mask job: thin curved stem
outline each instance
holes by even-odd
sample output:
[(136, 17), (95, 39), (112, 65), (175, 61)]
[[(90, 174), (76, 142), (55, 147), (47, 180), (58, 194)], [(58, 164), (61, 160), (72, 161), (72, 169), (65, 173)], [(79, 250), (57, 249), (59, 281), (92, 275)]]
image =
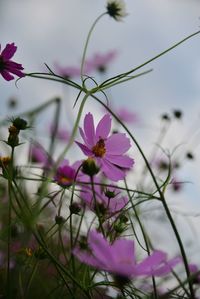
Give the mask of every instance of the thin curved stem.
[(169, 52), (181, 44), (193, 37), (199, 34), (200, 34), (200, 30), (199, 30), (183, 39), (170, 47), (164, 51), (160, 53), (152, 58), (148, 60), (142, 64), (134, 68), (127, 72), (123, 73), (119, 75), (113, 76), (115, 77), (110, 78), (102, 83), (100, 86), (100, 88), (106, 85), (108, 81), (109, 82), (114, 83), (132, 73), (148, 64), (164, 55), (168, 52)]
[(85, 95), (83, 99), (82, 100), (75, 123), (70, 137), (67, 145), (63, 151), (58, 158), (57, 163), (56, 161), (56, 166), (60, 163), (66, 154), (67, 152), (70, 148), (74, 141), (74, 139), (76, 135), (78, 128), (79, 124), (86, 101), (91, 94), (92, 93), (88, 91)]
[(103, 13), (99, 16), (97, 18), (92, 25), (87, 36), (86, 41), (84, 48), (83, 54), (81, 62), (81, 76), (82, 84), (84, 80), (83, 77), (83, 71), (86, 55), (87, 50), (90, 38), (93, 31), (98, 21), (106, 14), (108, 13), (106, 12)]

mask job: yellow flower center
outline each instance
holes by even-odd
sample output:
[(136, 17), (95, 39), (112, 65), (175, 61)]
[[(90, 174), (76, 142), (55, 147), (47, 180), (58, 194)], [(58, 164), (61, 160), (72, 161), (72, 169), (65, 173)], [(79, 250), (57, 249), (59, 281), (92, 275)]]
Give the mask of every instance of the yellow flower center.
[(62, 184), (64, 185), (66, 184), (70, 184), (74, 181), (72, 180), (74, 179), (66, 177), (62, 177), (60, 178), (59, 179), (59, 184), (63, 185)]
[(33, 254), (32, 249), (30, 248), (25, 248), (25, 252), (28, 257), (31, 257)]
[(92, 151), (96, 157), (103, 157), (106, 152), (105, 144), (103, 139), (100, 139), (92, 149)]

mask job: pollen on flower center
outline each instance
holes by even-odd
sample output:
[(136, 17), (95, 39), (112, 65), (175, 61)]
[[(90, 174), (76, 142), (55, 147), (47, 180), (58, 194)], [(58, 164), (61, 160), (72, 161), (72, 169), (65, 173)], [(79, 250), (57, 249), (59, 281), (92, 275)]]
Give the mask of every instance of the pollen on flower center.
[(92, 149), (92, 151), (96, 157), (103, 157), (106, 152), (105, 144), (103, 139), (100, 139)]
[(72, 178), (64, 177), (60, 177), (59, 180), (59, 184), (63, 185), (67, 184), (71, 184), (73, 181), (73, 179)]

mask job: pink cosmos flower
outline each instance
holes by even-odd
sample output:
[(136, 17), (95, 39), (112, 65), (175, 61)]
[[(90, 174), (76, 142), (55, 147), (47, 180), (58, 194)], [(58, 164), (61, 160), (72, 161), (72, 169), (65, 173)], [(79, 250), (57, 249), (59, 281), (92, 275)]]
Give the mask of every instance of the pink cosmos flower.
[(104, 116), (99, 122), (95, 131), (94, 124), (93, 116), (90, 112), (85, 116), (84, 123), (84, 130), (80, 127), (80, 133), (84, 142), (84, 144), (76, 141), (77, 144), (81, 149), (86, 156), (91, 157), (95, 159), (97, 164), (102, 170), (105, 175), (110, 179), (114, 181), (117, 181), (124, 178), (126, 174), (126, 170), (128, 170), (134, 165), (134, 160), (129, 157), (125, 154), (131, 146), (129, 138), (128, 139), (124, 133), (116, 133), (109, 136), (109, 134), (111, 127), (111, 118), (109, 114), (104, 115)]
[[(82, 164), (78, 161), (76, 162), (70, 166), (68, 160), (63, 160), (59, 167), (57, 169), (56, 173), (54, 177), (54, 181), (58, 184), (63, 187), (68, 187), (72, 185), (74, 181), (78, 167)], [(83, 174), (80, 173), (78, 177), (79, 177)]]
[[(58, 128), (57, 132), (56, 133), (56, 138), (60, 140), (61, 141), (65, 141), (65, 142), (69, 140), (70, 134), (65, 128)], [(54, 125), (51, 125), (50, 128), (50, 134), (51, 132), (51, 135), (54, 130)]]
[(29, 151), (29, 155), (31, 162), (38, 163), (40, 163), (44, 165), (48, 165), (46, 164), (50, 161), (49, 160), (51, 161), (51, 158), (50, 160), (47, 153), (43, 147), (38, 143), (33, 143), (35, 144), (31, 144)]
[[(10, 43), (12, 44), (7, 44), (5, 48), (3, 50), (0, 55), (0, 73), (5, 80), (8, 81), (13, 80), (14, 78), (14, 76), (10, 74), (18, 75), (16, 76), (20, 77), (20, 78), (25, 76), (25, 74), (21, 71), (24, 69), (21, 64), (19, 64), (11, 60), (11, 59), (14, 55), (17, 49), (17, 48), (14, 43)], [(1, 50), (1, 44), (0, 46), (0, 52)]]
[(138, 276), (163, 276), (169, 273), (174, 266), (178, 263), (181, 262), (181, 258), (175, 258), (167, 261), (167, 254), (161, 251), (155, 251), (149, 256), (139, 263), (136, 262), (135, 250), (134, 241), (125, 239), (117, 239), (111, 244), (99, 233), (95, 231), (89, 231), (88, 242), (89, 251), (81, 249), (76, 247), (73, 251), (73, 253), (80, 261), (84, 263), (92, 266), (98, 269), (107, 271), (113, 274), (122, 276), (130, 278)]
[[(83, 185), (85, 186), (82, 186), (81, 197), (86, 205), (93, 211), (95, 212), (97, 209), (96, 205), (98, 205), (98, 208), (101, 213), (105, 216), (105, 215), (109, 217), (113, 215), (114, 216), (118, 215), (120, 211), (122, 211), (125, 206), (126, 206), (128, 202), (128, 198), (124, 196), (121, 196), (120, 192), (118, 191), (114, 188), (109, 188), (105, 190), (102, 190), (102, 186), (100, 185), (95, 185), (94, 188), (95, 192), (96, 202), (94, 200), (93, 192), (91, 186), (87, 185)], [(100, 182), (99, 178), (94, 177), (94, 184), (96, 183), (100, 183)]]
[(30, 147), (29, 153), (30, 151), (30, 156), (31, 162), (41, 163), (45, 163), (47, 159), (47, 156), (44, 150), (41, 146), (34, 144), (33, 143)]
[(131, 111), (126, 108), (120, 108), (116, 110), (116, 113), (118, 117), (119, 117), (122, 122), (131, 123), (137, 123), (139, 122), (139, 118), (137, 114)]
[[(192, 275), (193, 274), (200, 272), (199, 271), (199, 269), (196, 264), (189, 264), (188, 267), (189, 265), (189, 269)], [(195, 283), (200, 284), (200, 274), (198, 274), (194, 280)]]
[[(55, 67), (57, 74), (65, 78), (71, 78), (80, 77), (81, 73), (81, 71), (80, 67), (72, 66), (61, 66), (57, 63), (55, 63)], [(85, 64), (83, 73), (84, 75), (88, 75), (91, 71), (91, 67), (89, 65)]]
[(117, 56), (117, 52), (115, 50), (111, 50), (113, 51), (110, 51), (105, 54), (95, 53), (92, 58), (87, 60), (85, 65), (90, 69), (93, 70), (98, 70), (100, 72), (105, 72), (108, 64), (113, 61), (116, 57)]

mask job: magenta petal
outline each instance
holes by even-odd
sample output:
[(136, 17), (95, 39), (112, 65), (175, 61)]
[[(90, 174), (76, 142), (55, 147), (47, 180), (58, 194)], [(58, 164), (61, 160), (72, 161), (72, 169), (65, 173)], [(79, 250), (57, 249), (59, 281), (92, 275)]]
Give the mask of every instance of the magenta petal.
[(76, 247), (76, 248), (73, 249), (73, 254), (82, 262), (89, 265), (94, 267), (97, 268), (103, 268), (103, 266), (96, 258), (91, 255), (92, 254), (88, 252), (80, 249)]
[[(136, 261), (135, 260), (135, 252), (134, 241), (132, 240), (119, 239), (115, 241), (112, 246), (113, 246), (113, 253), (115, 261), (119, 261), (117, 262), (119, 263), (123, 261), (123, 258), (125, 263), (128, 259), (130, 261), (129, 265), (130, 264), (134, 265)], [(119, 257), (119, 255), (120, 256), (120, 260)], [(120, 255), (119, 254), (120, 252)]]
[(166, 253), (165, 253), (161, 251), (154, 251), (151, 256), (149, 256), (145, 259), (139, 264), (135, 267), (137, 268), (135, 269), (138, 275), (153, 275), (154, 271), (156, 268), (156, 267), (160, 266), (160, 263), (165, 262), (167, 257)]
[(89, 236), (88, 242), (93, 254), (97, 259), (98, 260), (106, 266), (107, 266), (108, 260), (111, 264), (113, 261), (113, 255), (111, 250), (111, 246), (108, 242), (101, 234), (96, 232), (97, 231), (90, 231)]
[(105, 141), (105, 143), (106, 149), (108, 153), (113, 155), (118, 154), (124, 154), (131, 146), (129, 138), (128, 139), (124, 133), (116, 133), (112, 135)]
[(134, 162), (134, 160), (129, 157), (125, 155), (119, 156), (121, 155), (112, 155), (106, 154), (105, 157), (105, 159), (114, 164), (120, 167), (129, 169), (130, 168), (133, 166)]
[(62, 161), (59, 165), (59, 167), (69, 166), (69, 160), (67, 159), (66, 159), (62, 160)]
[(96, 140), (97, 142), (100, 138), (105, 139), (107, 138), (111, 128), (111, 116), (108, 114), (106, 114), (99, 122), (96, 129)]
[(86, 115), (84, 119), (84, 129), (85, 135), (87, 139), (87, 143), (91, 146), (94, 146), (95, 144), (95, 133), (94, 124), (93, 115), (90, 113), (86, 114)]
[(111, 199), (109, 204), (108, 206), (109, 210), (113, 213), (121, 212), (122, 209), (126, 206), (128, 202), (128, 198), (127, 197), (123, 197), (121, 198), (117, 198), (119, 199), (115, 198)]
[(8, 71), (3, 70), (1, 71), (0, 72), (1, 74), (6, 81), (9, 81), (14, 79), (14, 75), (13, 77)]
[(17, 48), (14, 44), (14, 43), (10, 44), (7, 44), (5, 48), (4, 49), (1, 54), (3, 58), (3, 59), (8, 60), (13, 57), (13, 56), (15, 53), (17, 49)]
[(182, 259), (179, 257), (175, 257), (177, 258), (174, 258), (169, 261), (164, 263), (164, 265), (162, 265), (157, 269), (153, 270), (153, 275), (158, 276), (162, 276), (171, 272), (173, 267), (175, 267), (178, 263), (182, 262)]
[(89, 147), (90, 147), (90, 146), (87, 141), (86, 137), (81, 127), (80, 129), (79, 127), (79, 131), (82, 138), (85, 144)]
[(108, 161), (109, 160), (103, 159), (101, 161), (102, 169), (103, 173), (104, 171), (105, 176), (106, 176), (110, 179), (114, 181), (118, 181), (119, 180), (124, 179), (125, 175), (126, 175), (125, 172), (113, 164)]
[(10, 73), (11, 72), (13, 74), (14, 74), (21, 78), (22, 77), (26, 76), (25, 75), (24, 73), (17, 69), (8, 69)]
[(92, 152), (87, 146), (76, 141), (75, 141), (77, 145), (81, 148), (82, 152), (87, 156), (93, 156), (93, 153)]
[(11, 60), (7, 61), (6, 62), (6, 66), (10, 68), (8, 69), (18, 69), (23, 70), (23, 69), (22, 65)]

